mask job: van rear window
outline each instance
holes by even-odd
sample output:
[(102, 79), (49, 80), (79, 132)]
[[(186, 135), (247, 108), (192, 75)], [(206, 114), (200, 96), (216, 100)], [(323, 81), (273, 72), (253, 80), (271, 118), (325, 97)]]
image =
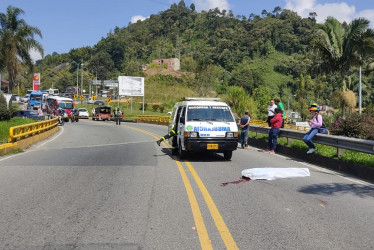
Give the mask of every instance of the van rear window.
[(229, 122), (233, 122), (235, 121), (229, 108), (230, 107), (224, 106), (213, 106), (201, 105), (197, 105), (195, 106), (188, 106), (186, 117), (187, 121), (218, 121)]

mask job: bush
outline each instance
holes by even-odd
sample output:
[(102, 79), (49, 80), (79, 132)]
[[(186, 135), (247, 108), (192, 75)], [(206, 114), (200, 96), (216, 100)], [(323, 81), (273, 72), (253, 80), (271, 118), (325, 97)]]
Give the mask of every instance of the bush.
[(165, 109), (165, 106), (161, 105), (159, 107), (160, 112), (163, 113)]
[(361, 115), (357, 113), (352, 113), (354, 114), (348, 115), (345, 119), (341, 118), (338, 118), (335, 123), (331, 125), (330, 130), (330, 134), (335, 135), (340, 135), (344, 136), (357, 138), (369, 140), (374, 140), (374, 129), (373, 131), (374, 123), (374, 117), (368, 114), (363, 114)]
[(159, 109), (160, 105), (156, 104), (152, 105), (152, 108), (155, 113), (158, 109)]
[(6, 100), (3, 94), (1, 94), (0, 97), (0, 121), (7, 121), (11, 119), (13, 113), (12, 109), (8, 109), (7, 106)]
[[(146, 103), (144, 103), (144, 111), (148, 110), (147, 109), (148, 104)], [(143, 103), (141, 103), (139, 109), (139, 110), (143, 110)]]

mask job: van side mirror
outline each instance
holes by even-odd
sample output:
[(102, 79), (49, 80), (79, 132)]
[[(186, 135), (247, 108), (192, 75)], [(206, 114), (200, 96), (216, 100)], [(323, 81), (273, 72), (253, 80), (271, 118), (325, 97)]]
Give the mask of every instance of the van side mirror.
[(184, 124), (185, 122), (185, 116), (181, 116), (183, 117), (180, 117), (180, 123)]

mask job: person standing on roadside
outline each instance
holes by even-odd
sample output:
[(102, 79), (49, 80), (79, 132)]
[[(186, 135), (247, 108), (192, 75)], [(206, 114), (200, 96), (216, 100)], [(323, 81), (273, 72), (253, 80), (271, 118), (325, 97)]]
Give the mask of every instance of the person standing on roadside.
[(241, 147), (244, 148), (248, 147), (248, 139), (249, 127), (250, 119), (249, 112), (247, 109), (242, 117), (241, 117), (239, 125), (241, 129), (241, 135), (240, 137)]
[(280, 108), (276, 108), (275, 111), (275, 115), (270, 121), (271, 125), (271, 129), (269, 130), (268, 139), (268, 148), (263, 151), (263, 152), (267, 152), (271, 154), (274, 154), (277, 146), (277, 139), (282, 123), (282, 116)]
[(274, 99), (271, 99), (270, 102), (270, 104), (267, 109), (268, 113), (268, 115), (267, 122), (269, 127), (271, 126), (270, 121), (275, 115), (275, 108), (277, 108), (277, 104), (276, 106), (275, 103)]
[(281, 111), (282, 117), (283, 122), (282, 120), (282, 124), (281, 128), (284, 128), (284, 122), (286, 117), (284, 116), (286, 116), (286, 112), (285, 112), (283, 103), (280, 102), (280, 99), (276, 98), (275, 97), (274, 101), (277, 106), (277, 109), (278, 107)]

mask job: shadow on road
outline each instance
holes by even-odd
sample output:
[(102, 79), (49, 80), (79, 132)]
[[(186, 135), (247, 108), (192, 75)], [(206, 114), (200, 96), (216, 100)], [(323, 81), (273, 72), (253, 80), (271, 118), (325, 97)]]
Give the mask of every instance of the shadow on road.
[(356, 195), (360, 197), (368, 197), (366, 196), (374, 197), (374, 187), (373, 185), (367, 186), (368, 185), (352, 184), (334, 183), (331, 183), (327, 184), (316, 184), (304, 187), (300, 189), (299, 188), (299, 192), (310, 194), (328, 195), (333, 196), (335, 195), (350, 194)]

